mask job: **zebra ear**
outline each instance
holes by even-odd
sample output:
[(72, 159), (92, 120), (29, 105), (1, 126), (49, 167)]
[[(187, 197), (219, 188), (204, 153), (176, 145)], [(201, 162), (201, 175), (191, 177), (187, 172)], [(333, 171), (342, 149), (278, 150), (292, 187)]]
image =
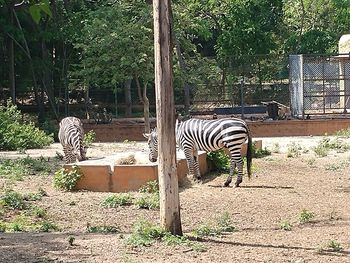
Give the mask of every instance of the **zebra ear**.
[(147, 139), (149, 139), (150, 135), (150, 133), (143, 133), (143, 136)]

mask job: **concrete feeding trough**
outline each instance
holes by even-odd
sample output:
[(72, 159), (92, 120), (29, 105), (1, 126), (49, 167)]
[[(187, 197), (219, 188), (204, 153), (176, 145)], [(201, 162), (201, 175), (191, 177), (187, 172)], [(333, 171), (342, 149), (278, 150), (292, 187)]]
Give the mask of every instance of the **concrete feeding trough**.
[[(158, 163), (151, 163), (148, 159), (148, 153), (142, 152), (125, 152), (112, 155), (99, 159), (93, 159), (75, 163), (63, 165), (65, 169), (70, 170), (73, 165), (78, 165), (83, 175), (79, 180), (75, 188), (77, 190), (84, 190), (104, 192), (121, 192), (136, 191), (140, 189), (140, 187), (150, 181), (157, 180), (158, 178)], [(185, 179), (188, 172), (187, 163), (183, 151), (177, 151), (177, 172), (180, 184)], [(202, 175), (208, 172), (207, 152), (199, 151), (199, 164), (200, 172)], [(255, 148), (261, 148), (261, 141), (255, 141)], [(246, 150), (246, 145), (245, 144), (241, 151), (245, 156)]]

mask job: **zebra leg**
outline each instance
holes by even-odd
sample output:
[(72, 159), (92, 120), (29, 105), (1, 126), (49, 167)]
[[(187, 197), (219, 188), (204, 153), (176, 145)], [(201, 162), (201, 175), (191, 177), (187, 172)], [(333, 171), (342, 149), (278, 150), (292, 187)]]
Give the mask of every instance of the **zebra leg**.
[(237, 161), (236, 159), (236, 162), (238, 170), (237, 179), (235, 185), (237, 187), (239, 187), (239, 185), (242, 181), (243, 175), (243, 160), (240, 156)]
[[(187, 149), (187, 147), (184, 151), (187, 162), (189, 173), (189, 175), (194, 177), (196, 179), (200, 179), (200, 174), (198, 173), (196, 173), (197, 168), (195, 170), (195, 157), (193, 155), (193, 150), (191, 149)], [(197, 167), (198, 167), (198, 161), (197, 163)]]
[(194, 149), (193, 151), (194, 163), (194, 170), (196, 179), (201, 179), (200, 171), (199, 167), (198, 154), (198, 150)]
[(230, 173), (227, 179), (224, 184), (225, 187), (228, 187), (232, 181), (232, 178), (235, 170), (236, 164), (232, 157), (231, 158)]

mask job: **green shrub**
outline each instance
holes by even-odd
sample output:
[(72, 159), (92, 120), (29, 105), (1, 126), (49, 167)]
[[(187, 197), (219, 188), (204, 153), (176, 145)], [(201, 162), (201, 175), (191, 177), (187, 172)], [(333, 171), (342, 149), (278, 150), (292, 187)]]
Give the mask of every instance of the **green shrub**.
[(85, 134), (84, 135), (84, 139), (83, 143), (86, 147), (90, 147), (95, 140), (96, 136), (96, 133), (92, 130), (91, 130)]
[(118, 227), (114, 226), (109, 226), (105, 225), (101, 226), (91, 226), (89, 223), (87, 226), (87, 232), (90, 233), (105, 233), (103, 234), (110, 233), (116, 233), (120, 232), (120, 229)]
[(115, 208), (118, 206), (124, 206), (131, 205), (132, 203), (132, 197), (130, 194), (126, 193), (122, 193), (118, 194), (114, 194), (109, 196), (102, 202), (102, 206), (108, 208)]
[(304, 209), (300, 212), (299, 217), (299, 222), (302, 224), (312, 221), (310, 220), (313, 219), (315, 215), (314, 213), (305, 209)]
[(213, 165), (214, 170), (221, 172), (229, 172), (230, 170), (230, 160), (229, 156), (225, 153), (224, 149), (222, 149), (217, 151), (211, 152), (207, 154), (207, 158), (210, 160)]
[(133, 228), (133, 232), (132, 233), (127, 240), (128, 245), (139, 246), (148, 246), (152, 244), (155, 240), (159, 240), (165, 235), (165, 231), (160, 228), (160, 227), (156, 226), (151, 223), (144, 220), (140, 220), (135, 223)]
[(41, 148), (45, 146), (50, 145), (53, 141), (53, 135), (48, 135), (43, 131), (39, 129), (31, 122), (27, 123), (23, 122), (20, 112), (15, 105), (12, 105), (8, 100), (8, 107), (0, 106), (0, 150), (15, 150), (22, 149)]
[(63, 168), (57, 171), (54, 176), (53, 181), (54, 187), (60, 190), (69, 191), (73, 190), (75, 187), (78, 181), (82, 175), (81, 171), (79, 167), (75, 165), (73, 165), (71, 170), (69, 171), (68, 171)]
[(25, 204), (23, 196), (19, 193), (12, 190), (7, 190), (3, 196), (2, 196), (0, 201), (5, 205), (3, 206), (9, 207), (7, 208), (17, 209), (21, 210), (25, 208)]
[(139, 190), (140, 193), (158, 193), (159, 191), (159, 185), (157, 181), (155, 180), (153, 181), (147, 182), (146, 184), (142, 185), (140, 189)]
[(143, 196), (139, 198), (134, 202), (137, 207), (143, 209), (159, 209), (160, 205), (159, 196), (158, 194), (152, 194), (144, 196)]

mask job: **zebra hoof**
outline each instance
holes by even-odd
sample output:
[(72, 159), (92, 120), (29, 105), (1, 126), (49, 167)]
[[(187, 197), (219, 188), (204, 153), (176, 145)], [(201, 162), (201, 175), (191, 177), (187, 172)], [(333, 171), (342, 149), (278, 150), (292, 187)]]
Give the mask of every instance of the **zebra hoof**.
[(230, 186), (230, 182), (225, 182), (224, 185), (224, 187), (229, 187)]

